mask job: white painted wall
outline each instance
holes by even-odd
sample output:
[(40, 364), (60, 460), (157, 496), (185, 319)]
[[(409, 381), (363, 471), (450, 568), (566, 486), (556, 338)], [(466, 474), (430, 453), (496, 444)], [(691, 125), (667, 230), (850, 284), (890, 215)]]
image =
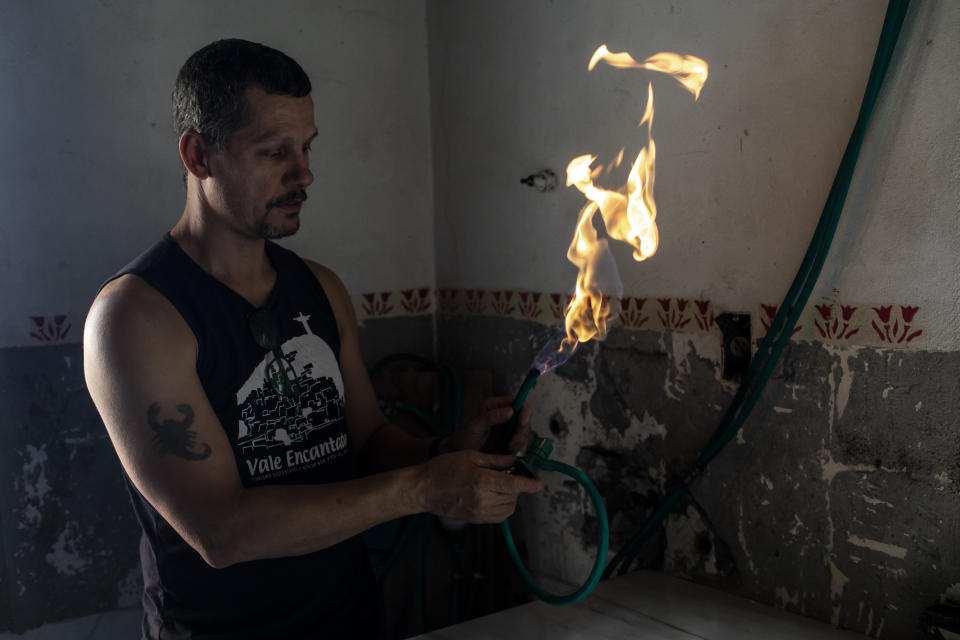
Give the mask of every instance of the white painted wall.
[[(656, 189), (661, 239), (659, 254), (642, 264), (633, 263), (625, 246), (616, 251), (626, 295), (709, 298), (718, 310), (755, 311), (759, 304), (782, 300), (807, 247), (857, 115), (887, 4), (884, 0), (841, 2), (822, 0), (619, 2), (603, 1), (493, 0), (486, 2), (430, 3), (439, 287), (570, 292), (577, 272), (564, 257), (583, 198), (573, 187), (542, 194), (519, 183), (520, 178), (549, 167), (563, 180), (569, 159), (588, 152), (611, 159), (622, 145), (632, 159), (647, 138), (638, 128), (650, 79), (655, 91)], [(833, 249), (811, 303), (825, 298), (862, 304), (889, 303), (920, 305), (929, 336), (924, 348), (960, 349), (960, 223), (960, 80), (952, 70), (960, 57), (960, 3), (917, 0), (913, 4), (883, 98), (878, 105)], [(667, 75), (599, 67), (588, 74), (586, 63), (601, 42), (641, 59), (660, 51), (694, 54), (710, 63), (710, 78), (697, 103)]]
[(67, 314), (74, 327), (67, 339), (79, 340), (80, 324), (100, 282), (148, 246), (175, 223), (184, 205), (179, 163), (170, 123), (170, 93), (178, 68), (192, 52), (215, 39), (240, 36), (279, 48), (298, 60), (312, 79), (320, 132), (312, 165), (317, 179), (310, 190), (300, 233), (285, 244), (336, 269), (354, 293), (434, 285), (433, 240), (425, 15), (423, 2), (355, 1), (340, 3), (293, 0), (272, 2), (238, 1), (62, 1), (0, 2), (0, 192), (3, 196), (0, 272), (5, 302), (0, 312), (0, 346), (38, 344), (29, 335), (29, 316)]
[[(586, 152), (609, 158), (622, 146), (635, 153), (646, 137), (635, 128), (651, 78), (656, 92), (657, 189), (662, 243), (659, 255), (639, 266), (617, 249), (626, 295), (706, 297), (720, 310), (755, 310), (758, 303), (780, 301), (805, 250), (856, 115), (886, 4), (883, 0), (733, 2), (490, 1), (429, 3), (431, 78), (428, 88), (426, 15), (423, 2), (250, 2), (60, 2), (42, 0), (0, 4), (0, 192), (4, 197), (0, 260), (5, 303), (0, 312), (0, 346), (33, 344), (28, 317), (69, 314), (74, 340), (98, 283), (174, 224), (183, 205), (178, 163), (169, 126), (169, 92), (178, 67), (191, 52), (218, 37), (241, 36), (280, 47), (302, 62), (314, 82), (321, 134), (314, 161), (316, 177), (301, 232), (288, 245), (337, 269), (353, 293), (434, 285), (456, 288), (570, 290), (575, 273), (563, 257), (582, 198), (573, 188), (542, 194), (520, 184), (520, 178), (549, 166), (561, 176), (569, 159)], [(927, 348), (960, 349), (960, 204), (960, 79), (950, 71), (959, 57), (960, 3), (917, 0), (911, 10), (902, 46), (876, 114), (831, 256), (814, 297), (866, 303), (905, 303), (923, 306)], [(639, 57), (663, 50), (694, 53), (711, 63), (711, 77), (698, 103), (666, 76), (604, 67), (587, 74), (585, 62), (601, 41)]]

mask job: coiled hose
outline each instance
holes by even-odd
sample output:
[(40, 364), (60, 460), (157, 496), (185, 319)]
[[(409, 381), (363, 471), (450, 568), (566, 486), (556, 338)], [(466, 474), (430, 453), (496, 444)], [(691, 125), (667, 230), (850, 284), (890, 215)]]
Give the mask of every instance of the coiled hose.
[(545, 459), (539, 465), (541, 470), (554, 471), (567, 475), (583, 486), (591, 500), (596, 511), (598, 526), (598, 545), (596, 558), (592, 571), (582, 586), (572, 593), (564, 595), (551, 593), (541, 586), (523, 564), (515, 545), (508, 519), (501, 523), (500, 528), (510, 557), (522, 578), (532, 593), (549, 604), (561, 606), (573, 604), (582, 600), (592, 591), (601, 578), (609, 544), (609, 528), (606, 510), (602, 499), (597, 489), (585, 474), (578, 469), (562, 462)]

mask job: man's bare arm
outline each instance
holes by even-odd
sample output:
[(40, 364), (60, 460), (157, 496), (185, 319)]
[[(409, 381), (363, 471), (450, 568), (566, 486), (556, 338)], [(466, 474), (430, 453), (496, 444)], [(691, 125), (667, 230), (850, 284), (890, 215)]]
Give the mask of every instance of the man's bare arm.
[(472, 521), (494, 521), (510, 514), (518, 491), (539, 489), (538, 484), (517, 484), (516, 479), (494, 470), (509, 465), (504, 456), (444, 456), (426, 465), (408, 467), (359, 479), (320, 485), (242, 487), (231, 446), (203, 391), (195, 369), (197, 349), (193, 334), (170, 303), (136, 276), (127, 275), (105, 287), (91, 309), (83, 337), (86, 382), (123, 465), (137, 489), (197, 552), (212, 566), (221, 567), (245, 560), (297, 555), (328, 547), (379, 523), (412, 513), (461, 511)]

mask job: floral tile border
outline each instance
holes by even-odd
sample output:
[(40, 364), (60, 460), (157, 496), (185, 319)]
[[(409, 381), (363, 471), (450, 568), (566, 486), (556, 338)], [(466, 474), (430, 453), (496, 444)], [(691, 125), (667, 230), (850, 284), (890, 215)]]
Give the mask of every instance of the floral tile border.
[(48, 316), (29, 316), (27, 324), (27, 334), (34, 344), (55, 344), (67, 342), (74, 336), (70, 334), (73, 324), (67, 313)]
[[(457, 289), (421, 287), (396, 291), (370, 293), (354, 296), (354, 304), (360, 319), (426, 315), (433, 313), (506, 317), (557, 325), (562, 323), (564, 309), (570, 298), (569, 294), (508, 290)], [(894, 303), (876, 304), (822, 301), (807, 305), (793, 333), (793, 338), (831, 343), (894, 348), (914, 348), (923, 344), (926, 336), (920, 306)], [(697, 334), (720, 334), (715, 317), (721, 313), (709, 299), (628, 296), (621, 299), (622, 312), (613, 325), (635, 330), (666, 331)], [(755, 343), (765, 334), (777, 312), (779, 305), (760, 303), (752, 313), (752, 331)]]
[[(439, 312), (443, 314), (500, 316), (539, 322), (548, 325), (562, 325), (564, 310), (571, 297), (567, 294), (504, 290), (455, 289), (419, 287), (404, 290), (369, 293), (353, 296), (353, 303), (359, 319), (424, 316)], [(793, 333), (794, 339), (886, 348), (913, 348), (925, 346), (929, 331), (924, 325), (920, 305), (889, 303), (885, 304), (849, 303), (823, 300), (806, 306)], [(719, 334), (715, 316), (725, 311), (716, 309), (709, 299), (651, 297), (622, 297), (622, 311), (612, 325), (634, 330), (666, 331), (699, 334)], [(24, 339), (35, 345), (64, 343), (74, 339), (73, 322), (68, 313), (48, 316), (28, 316)], [(752, 334), (756, 345), (768, 329), (778, 310), (778, 304), (760, 304), (752, 313)]]

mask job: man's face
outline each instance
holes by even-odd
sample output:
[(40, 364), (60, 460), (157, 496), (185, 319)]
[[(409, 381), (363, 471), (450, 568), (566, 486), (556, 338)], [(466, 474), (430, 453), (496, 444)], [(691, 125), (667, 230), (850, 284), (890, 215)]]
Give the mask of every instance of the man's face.
[(298, 230), (301, 205), (306, 198), (306, 188), (314, 181), (309, 166), (310, 143), (317, 135), (311, 98), (268, 94), (258, 87), (250, 87), (246, 92), (251, 118), (248, 124), (234, 133), (226, 150), (212, 154), (210, 158), (210, 181), (205, 193), (209, 206), (231, 226), (245, 236), (257, 238), (279, 238), (293, 234)]

